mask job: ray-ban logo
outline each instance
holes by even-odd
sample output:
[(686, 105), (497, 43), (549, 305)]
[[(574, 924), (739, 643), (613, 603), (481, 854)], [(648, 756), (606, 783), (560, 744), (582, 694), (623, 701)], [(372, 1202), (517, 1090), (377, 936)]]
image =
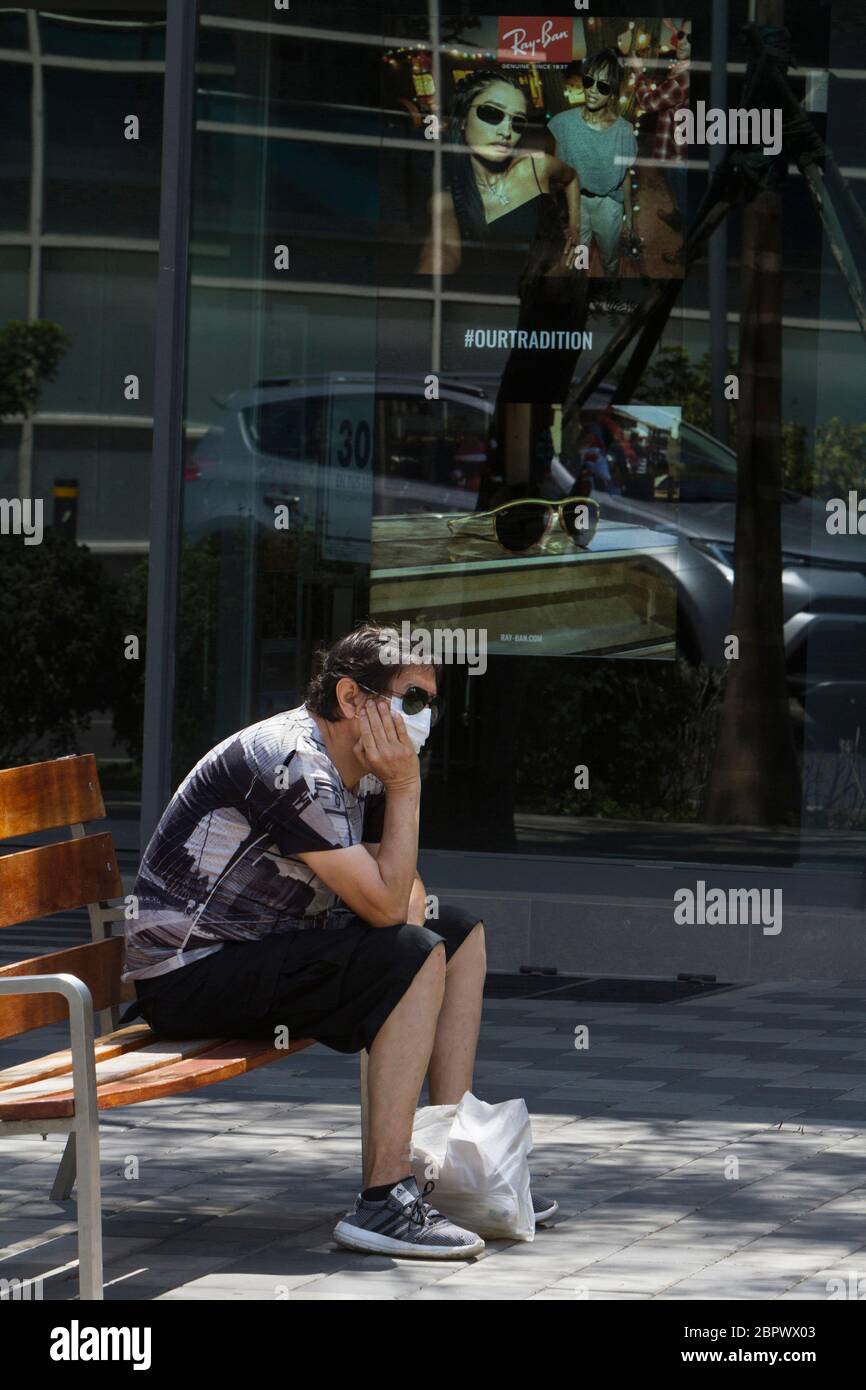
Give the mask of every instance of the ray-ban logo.
[(572, 41), (573, 21), (568, 18), (546, 18), (509, 16), (499, 20), (499, 36), (497, 61), (501, 63), (530, 62), (570, 62), (572, 58)]

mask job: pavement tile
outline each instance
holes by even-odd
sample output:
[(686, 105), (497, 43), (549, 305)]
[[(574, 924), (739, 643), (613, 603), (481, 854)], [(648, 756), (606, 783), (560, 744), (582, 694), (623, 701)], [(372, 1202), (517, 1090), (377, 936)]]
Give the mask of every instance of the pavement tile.
[[(580, 1301), (659, 1298), (692, 1301), (831, 1297), (828, 1280), (866, 1279), (866, 981), (756, 984), (683, 1005), (625, 1006), (594, 1002), (486, 1000), (476, 1093), (486, 1100), (526, 1096), (533, 1122), (533, 1182), (560, 1200), (561, 1214), (531, 1242), (490, 1241), (480, 1260), (439, 1264), (358, 1255), (333, 1244), (333, 1223), (357, 1193), (360, 1144), (357, 1059), (317, 1049), (284, 1071), (270, 1067), (193, 1096), (169, 1098), (106, 1117), (102, 1127), (107, 1298), (201, 1301), (259, 1299)], [(45, 1277), (45, 1298), (62, 1301), (77, 1296), (72, 1203), (51, 1203), (47, 1192), (64, 1140), (23, 1136), (0, 1147), (0, 1212), (6, 1277)], [(573, 1049), (575, 1024), (590, 1024), (590, 1049)], [(44, 1032), (30, 1055), (4, 1048), (2, 1065), (46, 1050)], [(133, 1184), (122, 1177), (129, 1154), (139, 1157), (141, 1178)], [(737, 1182), (725, 1177), (731, 1156), (740, 1162)]]

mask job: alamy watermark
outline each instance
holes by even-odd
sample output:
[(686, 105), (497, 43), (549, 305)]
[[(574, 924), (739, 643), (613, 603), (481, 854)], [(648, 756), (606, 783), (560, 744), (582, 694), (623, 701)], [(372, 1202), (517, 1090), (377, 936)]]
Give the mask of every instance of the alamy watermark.
[(705, 880), (698, 880), (694, 889), (680, 888), (674, 892), (674, 920), (677, 924), (700, 925), (762, 925), (764, 935), (778, 935), (782, 929), (782, 889), (707, 888)]
[(382, 664), (399, 666), (424, 665), (432, 662), (438, 665), (466, 665), (469, 675), (485, 674), (487, 667), (487, 630), (478, 628), (444, 628), (431, 630), (421, 627), (414, 628), (404, 619), (398, 635), (395, 627), (393, 637), (382, 644), (379, 655)]
[(25, 545), (40, 545), (43, 539), (43, 499), (0, 498), (0, 535), (16, 535), (23, 536)]
[(707, 107), (706, 102), (697, 100), (695, 110), (680, 108), (674, 112), (674, 139), (677, 144), (761, 146), (764, 156), (776, 156), (781, 152), (783, 140), (783, 113), (781, 108), (735, 108), (727, 110)]

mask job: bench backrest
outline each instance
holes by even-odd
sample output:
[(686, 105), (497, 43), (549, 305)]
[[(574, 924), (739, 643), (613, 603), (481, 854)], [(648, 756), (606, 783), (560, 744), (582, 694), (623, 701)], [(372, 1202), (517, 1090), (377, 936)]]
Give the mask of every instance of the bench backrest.
[[(105, 937), (104, 920), (121, 914), (107, 909), (107, 901), (124, 895), (110, 833), (86, 834), (85, 823), (106, 817), (94, 756), (88, 753), (0, 771), (0, 840), (63, 827), (71, 831), (73, 838), (0, 856), (0, 929), (71, 909), (89, 907), (94, 937), (104, 937), (88, 944), (0, 968), (1, 976), (67, 972), (77, 975), (92, 991), (96, 1011), (107, 1008), (121, 1000), (122, 939)], [(0, 1038), (12, 1036), (66, 1018), (66, 1003), (60, 996), (42, 995), (0, 996)]]

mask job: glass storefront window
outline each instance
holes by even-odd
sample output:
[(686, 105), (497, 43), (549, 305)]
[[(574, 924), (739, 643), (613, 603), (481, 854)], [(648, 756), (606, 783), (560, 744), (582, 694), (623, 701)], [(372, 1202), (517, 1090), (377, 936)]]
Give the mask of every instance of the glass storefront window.
[[(3, 419), (0, 435), (0, 498), (41, 508), (41, 540), (25, 547), (19, 535), (0, 534), (0, 587), (3, 593), (2, 648), (13, 653), (0, 689), (3, 764), (12, 765), (77, 751), (96, 753), (111, 829), (121, 857), (137, 853), (146, 602), (142, 580), (148, 549), (165, 43), (164, 5), (77, 13), (31, 8), (0, 13), (0, 120), (3, 154), (0, 170), (0, 321), (4, 350)], [(40, 388), (32, 411), (15, 386), (32, 370)], [(140, 643), (137, 661), (123, 658), (128, 636)]]
[[(857, 486), (863, 334), (805, 175), (751, 149), (733, 179), (723, 273), (704, 242), (691, 257), (683, 239), (706, 212), (715, 154), (700, 136), (681, 165), (657, 89), (676, 78), (694, 110), (712, 104), (710, 6), (694, 5), (690, 17), (562, 14), (544, 38), (543, 19), (441, 5), (419, 14), (325, 6), (301, 20), (224, 1), (200, 10), (186, 428), (182, 621), (195, 629), (195, 660), (178, 694), (177, 776), (220, 737), (301, 698), (314, 649), (365, 616), (485, 636), (486, 675), (458, 663), (442, 671), (449, 712), (427, 755), (423, 842), (428, 849), (534, 856), (797, 866), (816, 857), (849, 866), (864, 825), (849, 785), (859, 768), (862, 541), (828, 538), (825, 503), (845, 481)], [(851, 5), (785, 14), (799, 66), (787, 69), (788, 88), (849, 178), (845, 225), (856, 226), (863, 185), (851, 134), (862, 83), (833, 73), (836, 53), (863, 38)], [(737, 37), (746, 6), (732, 6), (729, 25), (728, 102), (734, 108), (749, 90), (749, 53)], [(585, 265), (567, 267), (565, 231), (575, 220), (566, 155), (578, 172)], [(784, 273), (760, 287), (748, 265), (756, 237), (778, 241)], [(569, 530), (567, 501), (590, 497), (598, 512), (591, 537)], [(630, 365), (629, 327), (651, 311), (656, 328)], [(609, 165), (584, 143), (592, 123), (612, 133)], [(746, 787), (749, 759), (760, 781), (785, 787), (775, 799)], [(205, 572), (214, 602), (192, 612)], [(766, 340), (752, 331), (763, 313), (775, 324)], [(822, 834), (838, 820), (851, 835)]]

